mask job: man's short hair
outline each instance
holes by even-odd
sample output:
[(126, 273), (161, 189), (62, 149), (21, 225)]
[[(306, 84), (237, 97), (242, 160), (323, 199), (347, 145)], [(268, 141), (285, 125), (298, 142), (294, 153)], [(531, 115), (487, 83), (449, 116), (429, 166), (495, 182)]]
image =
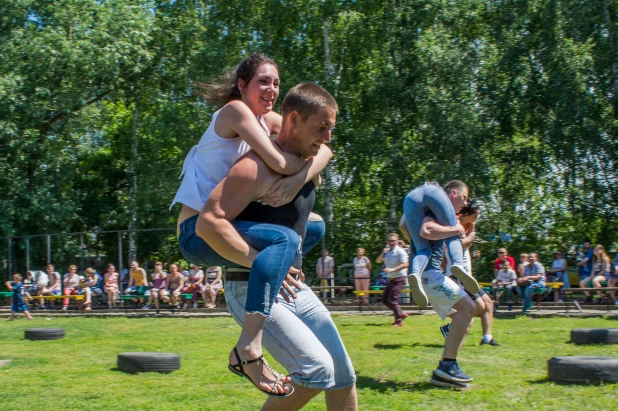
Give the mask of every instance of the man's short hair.
[(447, 183), (443, 188), (445, 192), (449, 193), (453, 190), (457, 191), (458, 193), (464, 189), (468, 190), (468, 186), (463, 182), (458, 180), (452, 180)]
[(163, 265), (162, 262), (158, 261), (153, 265), (158, 266), (162, 266)]
[(530, 252), (528, 255), (529, 257), (533, 255), (536, 257), (538, 257), (538, 253), (536, 252)]
[(390, 239), (394, 237), (398, 240), (399, 239), (399, 235), (396, 233), (390, 233), (387, 235), (387, 239)]
[(302, 120), (305, 120), (315, 113), (321, 108), (326, 108), (338, 112), (338, 106), (333, 96), (323, 88), (315, 83), (305, 82), (297, 85), (288, 91), (282, 103), (282, 113), (283, 117), (290, 114), (295, 111), (299, 113)]
[(592, 243), (590, 239), (589, 238), (585, 238), (583, 242), (584, 243)]

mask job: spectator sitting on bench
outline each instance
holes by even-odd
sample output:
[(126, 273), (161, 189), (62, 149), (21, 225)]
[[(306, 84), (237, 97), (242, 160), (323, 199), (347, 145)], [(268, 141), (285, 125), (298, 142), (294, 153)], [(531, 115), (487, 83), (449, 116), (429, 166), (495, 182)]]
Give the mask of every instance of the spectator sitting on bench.
[[(69, 272), (64, 275), (63, 282), (63, 289), (64, 287), (63, 295), (69, 296), (78, 294), (80, 290), (80, 278), (77, 272), (77, 266), (71, 264), (68, 269)], [(68, 309), (70, 298), (64, 298), (62, 310), (65, 311)]]
[(169, 293), (167, 289), (167, 278), (168, 274), (162, 269), (162, 262), (155, 262), (155, 270), (152, 276), (152, 284), (151, 293), (147, 304), (142, 307), (144, 309), (149, 309), (154, 300), (155, 309), (157, 314), (159, 313), (159, 301), (161, 300), (167, 303), (170, 302)]
[(84, 310), (89, 311), (92, 309), (92, 295), (100, 296), (103, 294), (102, 285), (102, 278), (94, 269), (89, 267), (85, 271), (86, 276), (84, 284), (83, 292), (86, 297), (86, 300), (84, 304)]
[(538, 261), (538, 254), (534, 252), (529, 254), (528, 259), (529, 264), (525, 267), (524, 276), (517, 279), (517, 283), (520, 296), (523, 296), (524, 301), (523, 304), (523, 312), (525, 313), (532, 305), (532, 295), (536, 289), (546, 287), (545, 270), (544, 266)]
[[(48, 264), (46, 267), (47, 280), (47, 284), (43, 285), (39, 284), (39, 289), (37, 292), (37, 296), (52, 295), (56, 296), (62, 294), (62, 283), (61, 278), (59, 273), (54, 271), (54, 267), (53, 264)], [(45, 301), (42, 297), (39, 300), (39, 309), (45, 309)], [(55, 306), (54, 300), (50, 300), (50, 308)], [(42, 277), (40, 281), (44, 281), (46, 278)]]
[(119, 291), (119, 284), (118, 286), (119, 274), (116, 272), (114, 264), (108, 264), (107, 272), (104, 278), (104, 290), (107, 295), (108, 299), (107, 303), (109, 309), (116, 307), (116, 297)]
[(507, 301), (510, 308), (513, 302), (512, 299), (512, 292), (517, 276), (511, 266), (510, 262), (508, 260), (503, 262), (501, 269), (497, 272), (496, 277), (492, 282), (492, 289), (494, 293), (495, 306), (498, 306), (500, 298), (506, 288), (507, 294)]
[(181, 291), (184, 285), (184, 277), (181, 272), (180, 273), (177, 264), (171, 264), (169, 267), (170, 272), (167, 277), (167, 281), (168, 291), (171, 296), (171, 302), (174, 308), (179, 309), (180, 307), (180, 299)]
[[(580, 288), (587, 288), (587, 283), (591, 281), (594, 288), (602, 289), (601, 281), (605, 280), (606, 271), (609, 269), (610, 264), (610, 260), (603, 246), (599, 244), (597, 244), (594, 249), (592, 259), (592, 271), (590, 276), (580, 280)], [(586, 298), (583, 303), (592, 303), (592, 298), (591, 293), (588, 291), (584, 291)], [(597, 293), (599, 297), (598, 301), (599, 305), (604, 303), (604, 294), (599, 290)]]
[(143, 298), (145, 291), (148, 290), (148, 280), (146, 272), (143, 268), (140, 268), (138, 262), (134, 260), (130, 262), (129, 281), (128, 286), (125, 292), (126, 296), (127, 295), (135, 294), (136, 296), (130, 300), (135, 303), (143, 303), (144, 299)]
[[(561, 251), (557, 251), (555, 254), (555, 258), (552, 264), (552, 268), (548, 272), (547, 281), (550, 282), (558, 281), (563, 283), (563, 288), (570, 288), (570, 283), (567, 270), (567, 261), (564, 257), (564, 253)], [(554, 301), (563, 302), (559, 295), (559, 290), (556, 288), (554, 288)]]
[(222, 276), (222, 271), (221, 267), (217, 266), (209, 266), (206, 272), (206, 276), (205, 285), (202, 292), (202, 297), (204, 301), (205, 308), (216, 308), (216, 297), (219, 292), (223, 287)]
[[(607, 282), (607, 287), (616, 287), (618, 284), (618, 254), (617, 252), (614, 262), (611, 264)], [(616, 296), (616, 291), (610, 291), (610, 296), (614, 304), (614, 305), (618, 305), (618, 300)]]
[[(198, 308), (198, 295), (202, 293), (203, 290), (204, 274), (198, 265), (191, 264), (190, 267), (191, 267), (185, 280), (184, 286), (182, 290), (182, 294), (192, 294), (192, 298), (193, 308)], [(185, 301), (183, 309), (189, 308), (189, 304), (188, 301)]]

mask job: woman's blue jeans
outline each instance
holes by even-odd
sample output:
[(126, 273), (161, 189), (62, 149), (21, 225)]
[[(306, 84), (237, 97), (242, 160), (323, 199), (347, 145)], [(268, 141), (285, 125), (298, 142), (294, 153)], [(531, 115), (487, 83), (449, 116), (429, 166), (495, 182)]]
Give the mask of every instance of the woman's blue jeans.
[[(416, 188), (409, 193), (404, 200), (404, 213), (407, 227), (412, 241), (417, 252), (412, 259), (410, 267), (410, 272), (415, 275), (419, 276), (423, 273), (428, 262), (431, 251), (430, 241), (421, 237), (420, 233), (422, 222), (429, 210), (435, 215), (437, 223), (443, 226), (456, 226), (458, 222), (454, 209), (447, 195), (439, 185), (431, 183), (427, 183)], [(463, 265), (463, 254), (461, 242), (457, 236), (446, 238), (445, 241), (448, 246), (448, 252), (453, 265)]]
[[(232, 221), (233, 226), (247, 243), (260, 252), (254, 261), (250, 270), (248, 288), (253, 291), (248, 293), (245, 308), (246, 313), (258, 313), (268, 316), (280, 288), (297, 255), (301, 239), (297, 233), (289, 228), (279, 225), (242, 221)], [(179, 246), (182, 254), (189, 262), (202, 266), (224, 266), (230, 268), (241, 268), (242, 266), (225, 259), (220, 256), (201, 238), (195, 232), (197, 215), (189, 218), (180, 224)], [(309, 224), (307, 228), (307, 240), (303, 246), (302, 253), (311, 249), (323, 235), (323, 228), (318, 224)]]

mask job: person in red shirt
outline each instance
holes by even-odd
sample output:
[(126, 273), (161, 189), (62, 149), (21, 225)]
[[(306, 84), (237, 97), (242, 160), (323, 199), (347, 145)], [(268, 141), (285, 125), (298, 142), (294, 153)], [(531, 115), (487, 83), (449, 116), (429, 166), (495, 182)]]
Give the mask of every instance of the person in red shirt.
[(514, 258), (508, 255), (506, 248), (499, 248), (498, 251), (498, 257), (494, 262), (494, 277), (497, 277), (497, 273), (502, 267), (503, 262), (508, 261), (509, 261), (511, 267), (517, 267)]

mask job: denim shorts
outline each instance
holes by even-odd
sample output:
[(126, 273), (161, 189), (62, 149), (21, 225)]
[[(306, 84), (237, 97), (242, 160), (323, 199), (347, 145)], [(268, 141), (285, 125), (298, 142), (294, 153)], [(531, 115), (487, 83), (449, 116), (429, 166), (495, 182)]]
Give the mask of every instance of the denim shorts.
[[(356, 376), (351, 361), (329, 312), (309, 287), (304, 284), (301, 289), (295, 289), (298, 298), (289, 303), (280, 298), (273, 306), (265, 324), (263, 336), (263, 345), (277, 362), (284, 366), (294, 383), (307, 388), (329, 390), (345, 388), (355, 384)], [(228, 309), (237, 323), (242, 326), (243, 315), (247, 292), (247, 282), (239, 281), (227, 281), (225, 287), (225, 297)]]

